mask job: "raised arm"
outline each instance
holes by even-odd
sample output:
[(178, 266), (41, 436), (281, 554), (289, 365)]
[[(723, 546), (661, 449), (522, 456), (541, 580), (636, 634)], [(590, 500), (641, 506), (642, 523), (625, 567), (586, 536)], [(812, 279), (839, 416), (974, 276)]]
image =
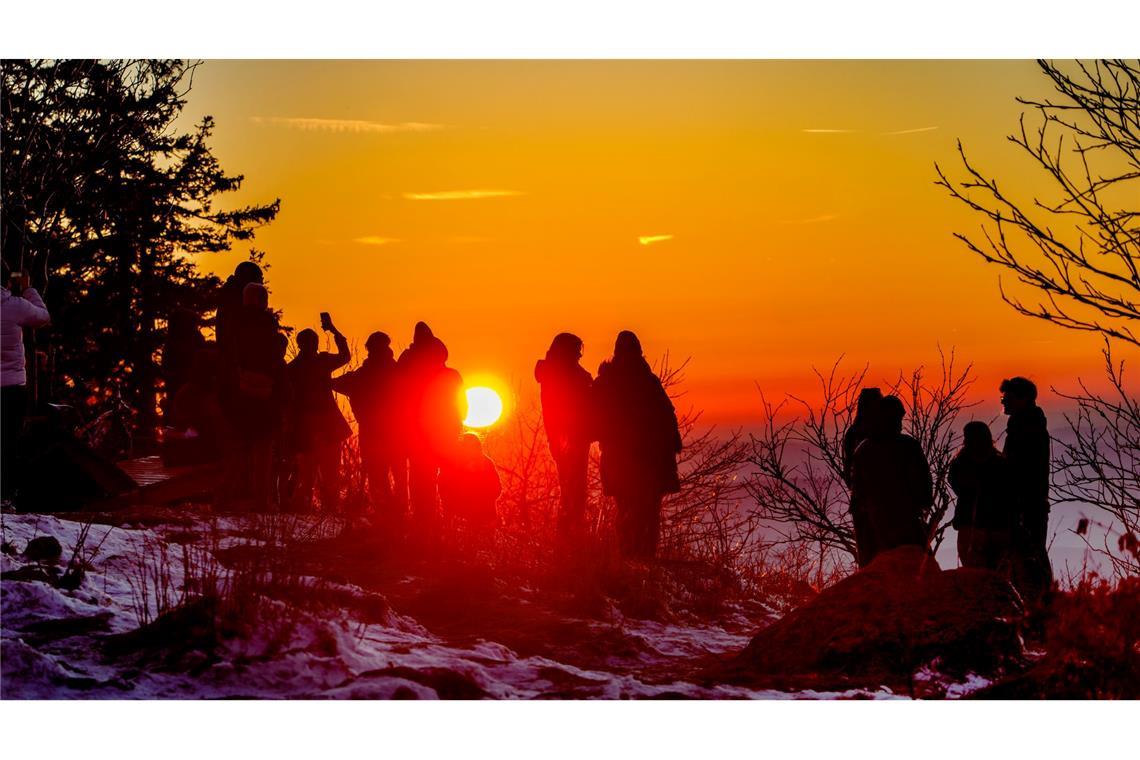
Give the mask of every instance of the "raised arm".
[(22, 293), (16, 317), (17, 324), (23, 327), (39, 328), (48, 326), (50, 322), (50, 315), (41, 297), (34, 288), (25, 288)]

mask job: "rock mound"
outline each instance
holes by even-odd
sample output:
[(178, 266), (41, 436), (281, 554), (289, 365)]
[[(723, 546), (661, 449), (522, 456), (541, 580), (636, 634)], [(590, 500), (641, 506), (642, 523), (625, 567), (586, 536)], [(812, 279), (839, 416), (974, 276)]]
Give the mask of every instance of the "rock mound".
[(1023, 606), (1014, 588), (1000, 574), (976, 569), (941, 570), (933, 558), (917, 547), (901, 547), (880, 555), (867, 567), (821, 592), (818, 596), (758, 633), (721, 676), (737, 682), (837, 687), (909, 684), (915, 671), (931, 663), (947, 675), (987, 674), (1021, 658), (1022, 644), (1019, 629)]

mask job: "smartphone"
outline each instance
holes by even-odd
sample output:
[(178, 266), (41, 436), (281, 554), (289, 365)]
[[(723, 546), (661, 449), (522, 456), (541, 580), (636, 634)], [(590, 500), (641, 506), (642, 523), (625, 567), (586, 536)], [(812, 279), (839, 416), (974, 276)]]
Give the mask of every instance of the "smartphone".
[(327, 312), (320, 312), (320, 323), (323, 330), (330, 331), (333, 329), (333, 326), (330, 314)]

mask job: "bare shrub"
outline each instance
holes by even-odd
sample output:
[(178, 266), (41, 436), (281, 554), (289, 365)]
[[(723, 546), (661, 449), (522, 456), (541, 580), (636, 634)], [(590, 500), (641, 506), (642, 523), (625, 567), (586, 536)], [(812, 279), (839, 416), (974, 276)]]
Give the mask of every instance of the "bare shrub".
[[(1090, 390), (1084, 382), (1079, 382), (1079, 391), (1071, 393), (1053, 391), (1076, 405), (1076, 412), (1064, 415), (1071, 434), (1067, 440), (1058, 440), (1052, 483), (1054, 502), (1093, 506), (1109, 515), (1116, 525), (1105, 527), (1103, 545), (1089, 547), (1108, 558), (1117, 573), (1140, 573), (1140, 448), (1140, 402), (1126, 388), (1123, 361), (1115, 363), (1109, 346), (1104, 349), (1105, 367), (1111, 390), (1105, 394)], [(1078, 531), (1085, 538), (1088, 532)]]

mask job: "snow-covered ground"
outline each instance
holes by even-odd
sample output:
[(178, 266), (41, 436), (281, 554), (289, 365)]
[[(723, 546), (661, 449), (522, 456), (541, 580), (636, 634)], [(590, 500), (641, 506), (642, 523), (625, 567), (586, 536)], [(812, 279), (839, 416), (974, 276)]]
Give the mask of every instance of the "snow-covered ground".
[[(91, 525), (86, 540), (89, 569), (76, 591), (63, 590), (41, 580), (3, 580), (0, 613), (3, 698), (101, 699), (106, 698), (337, 698), (368, 699), (484, 696), (494, 698), (648, 698), (666, 696), (701, 698), (897, 698), (890, 690), (788, 693), (728, 686), (707, 686), (668, 677), (671, 668), (683, 673), (685, 663), (742, 649), (749, 641), (749, 620), (730, 625), (666, 623), (621, 617), (611, 621), (574, 621), (589, 628), (616, 627), (626, 643), (620, 665), (582, 667), (564, 659), (522, 654), (489, 639), (451, 643), (399, 611), (376, 592), (344, 583), (337, 590), (359, 602), (373, 601), (378, 614), (359, 616), (360, 604), (332, 612), (313, 612), (270, 599), (261, 605), (256, 619), (237, 635), (226, 636), (211, 652), (181, 652), (174, 663), (157, 655), (107, 654), (105, 637), (138, 629), (142, 617), (154, 617), (154, 599), (144, 614), (140, 570), (166, 551), (172, 587), (181, 585), (180, 550), (169, 529)], [(0, 559), (0, 568), (7, 573), (30, 564), (19, 554), (33, 537), (54, 535), (63, 545), (62, 566), (68, 562), (84, 527), (80, 523), (49, 516), (5, 514), (2, 539), (10, 546)], [(985, 684), (969, 682), (951, 690), (956, 697)], [(629, 650), (636, 652), (634, 667), (629, 666)]]

